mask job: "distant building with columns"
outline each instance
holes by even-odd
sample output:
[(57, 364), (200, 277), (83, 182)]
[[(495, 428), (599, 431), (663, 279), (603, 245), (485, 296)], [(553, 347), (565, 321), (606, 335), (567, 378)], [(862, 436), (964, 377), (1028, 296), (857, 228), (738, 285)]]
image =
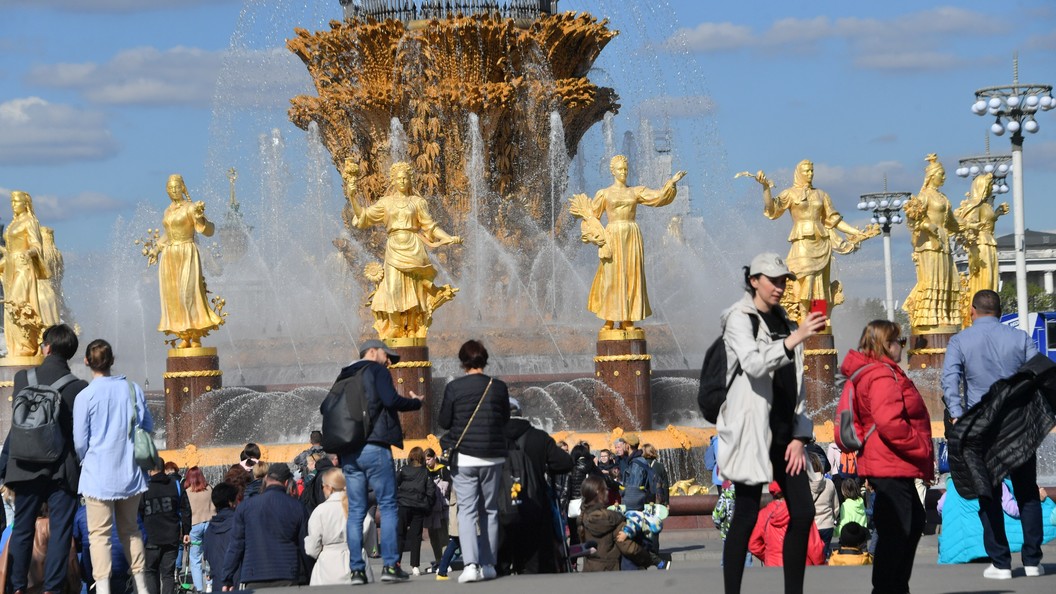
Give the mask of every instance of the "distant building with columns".
[[(1029, 284), (1035, 284), (1043, 288), (1046, 293), (1053, 294), (1056, 290), (1056, 239), (1056, 233), (1034, 231), (1027, 229), (1025, 233), (1027, 279)], [(996, 238), (999, 263), (1000, 280), (1002, 284), (1008, 281), (1015, 282), (1015, 265), (1014, 234), (1009, 234)], [(954, 258), (959, 271), (964, 273), (967, 269), (967, 255), (959, 249)]]

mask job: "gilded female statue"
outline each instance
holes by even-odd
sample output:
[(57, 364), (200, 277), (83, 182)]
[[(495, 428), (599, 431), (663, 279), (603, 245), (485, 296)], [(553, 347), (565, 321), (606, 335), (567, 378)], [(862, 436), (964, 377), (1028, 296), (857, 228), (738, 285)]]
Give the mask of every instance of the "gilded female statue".
[(961, 321), (959, 298), (960, 286), (959, 277), (953, 262), (949, 239), (959, 228), (948, 199), (940, 190), (945, 180), (945, 170), (935, 154), (928, 154), (922, 190), (905, 204), (905, 211), (914, 251), (917, 281), (902, 307), (909, 314), (911, 326), (917, 331), (947, 329), (954, 331), (960, 327)]
[(993, 201), (993, 191), (994, 179), (992, 173), (985, 173), (974, 178), (966, 200), (953, 212), (961, 232), (959, 237), (968, 253), (968, 295), (973, 295), (980, 290), (999, 290), (999, 271), (994, 231), (997, 219), (1009, 211), (1008, 203), (1004, 203), (995, 208)]
[(23, 191), (12, 191), (11, 196), (13, 218), (4, 232), (3, 258), (0, 263), (4, 293), (4, 330), (8, 357), (33, 357), (38, 355), (40, 333), (44, 330), (38, 294), (38, 282), (50, 276), (43, 259), (43, 243), (39, 223), (34, 213), (31, 196)]
[(168, 179), (167, 192), (171, 202), (163, 215), (163, 232), (153, 251), (158, 263), (161, 304), (161, 319), (158, 326), (160, 332), (176, 336), (173, 342), (176, 348), (201, 348), (201, 339), (224, 323), (222, 317), (210, 307), (198, 249), (195, 241), (197, 232), (207, 236), (213, 236), (214, 226), (204, 215), (205, 205), (202, 201), (192, 202), (181, 174), (172, 174)]
[[(670, 204), (676, 196), (676, 183), (686, 175), (686, 171), (679, 171), (659, 190), (627, 185), (628, 164), (626, 156), (618, 155), (610, 160), (610, 170), (614, 177), (613, 185), (597, 192), (593, 200), (582, 194), (573, 197), (570, 213), (583, 220), (583, 241), (599, 245), (599, 265), (588, 296), (588, 309), (604, 321), (603, 330), (621, 329), (632, 330), (635, 322), (647, 318), (652, 314), (646, 287), (645, 262), (641, 232), (636, 222), (637, 205), (658, 207)], [(603, 230), (600, 224), (601, 214), (607, 215), (607, 223)]]
[(432, 321), (432, 314), (439, 306), (453, 298), (458, 289), (445, 285), (434, 285), (436, 272), (425, 249), (462, 243), (462, 237), (450, 235), (438, 226), (430, 214), (426, 200), (413, 191), (413, 169), (405, 162), (394, 163), (390, 169), (390, 185), (386, 194), (369, 206), (362, 206), (356, 196), (356, 182), (359, 172), (357, 165), (348, 159), (342, 172), (349, 207), (352, 211), (351, 224), (358, 228), (363, 229), (382, 224), (388, 231), (385, 250), (383, 273), (371, 298), (370, 306), (375, 319), (374, 327), (381, 338), (425, 338)]
[[(773, 184), (761, 170), (753, 176), (763, 187), (764, 215), (774, 221), (788, 211), (794, 223), (788, 239), (791, 245), (786, 261), (789, 268), (796, 275), (794, 290), (791, 286), (782, 301), (794, 307), (786, 307), (791, 318), (797, 321), (806, 317), (814, 300), (825, 300), (830, 307), (839, 303), (836, 293), (838, 285), (830, 280), (832, 253), (847, 254), (857, 251), (862, 241), (879, 233), (879, 229), (871, 227), (863, 231), (847, 223), (835, 208), (829, 195), (813, 186), (814, 166), (810, 160), (802, 160), (795, 168), (792, 187), (782, 190), (775, 199), (772, 195)], [(746, 172), (737, 176), (752, 176)], [(841, 236), (838, 232), (843, 232), (847, 237)]]
[(54, 229), (47, 227), (41, 227), (42, 241), (42, 259), (45, 267), (48, 271), (48, 278), (38, 280), (38, 298), (43, 327), (46, 328), (60, 323), (62, 306), (61, 299), (61, 279), (63, 275), (63, 263), (61, 254), (55, 245), (54, 238)]

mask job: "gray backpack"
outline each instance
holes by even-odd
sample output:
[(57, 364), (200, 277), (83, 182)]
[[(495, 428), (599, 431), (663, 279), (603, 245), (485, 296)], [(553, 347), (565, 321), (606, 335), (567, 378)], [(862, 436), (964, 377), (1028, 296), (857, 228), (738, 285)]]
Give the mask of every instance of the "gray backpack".
[(27, 385), (13, 397), (12, 423), (8, 441), (9, 455), (12, 460), (41, 463), (49, 463), (57, 461), (62, 457), (65, 447), (65, 440), (58, 420), (62, 401), (61, 390), (78, 378), (71, 373), (64, 375), (50, 385), (38, 383), (36, 369), (32, 369), (27, 372)]

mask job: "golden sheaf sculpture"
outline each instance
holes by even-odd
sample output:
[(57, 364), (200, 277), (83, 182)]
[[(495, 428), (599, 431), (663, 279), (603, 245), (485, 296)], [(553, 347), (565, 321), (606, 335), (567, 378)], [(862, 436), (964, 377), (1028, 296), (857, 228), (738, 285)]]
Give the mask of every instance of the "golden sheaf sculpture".
[(458, 289), (450, 286), (433, 284), (437, 273), (425, 249), (462, 243), (462, 237), (450, 235), (438, 226), (430, 214), (427, 202), (413, 190), (413, 170), (407, 162), (397, 162), (390, 167), (390, 185), (386, 194), (368, 206), (362, 206), (356, 195), (359, 166), (347, 159), (342, 171), (350, 216), (345, 217), (357, 228), (364, 229), (377, 225), (383, 225), (388, 232), (383, 267), (371, 266), (364, 272), (378, 285), (370, 298), (370, 307), (374, 317), (374, 327), (381, 339), (404, 338), (426, 338), (434, 310), (453, 298)]
[[(610, 161), (610, 169), (614, 177), (613, 185), (597, 192), (592, 201), (582, 193), (571, 198), (570, 213), (581, 220), (581, 240), (598, 246), (599, 265), (588, 296), (588, 309), (604, 321), (603, 330), (621, 329), (628, 330), (633, 329), (633, 323), (645, 319), (652, 314), (646, 287), (645, 260), (641, 233), (635, 218), (638, 205), (658, 207), (670, 204), (676, 196), (676, 183), (686, 175), (686, 171), (679, 171), (659, 190), (627, 185), (627, 157), (618, 154)], [(603, 213), (608, 218), (604, 228), (599, 222)]]

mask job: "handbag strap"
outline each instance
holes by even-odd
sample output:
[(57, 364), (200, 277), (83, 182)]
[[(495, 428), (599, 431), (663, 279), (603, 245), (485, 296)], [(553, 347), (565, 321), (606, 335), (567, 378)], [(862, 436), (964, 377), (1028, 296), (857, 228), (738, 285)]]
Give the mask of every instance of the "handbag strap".
[(136, 395), (134, 386), (132, 382), (126, 379), (129, 388), (130, 398), (130, 405), (132, 412), (129, 425), (129, 437), (132, 438), (137, 422), (137, 418)]
[(463, 430), (453, 449), (457, 449), (467, 432), (476, 415), (492, 384), (494, 378), (489, 378), (489, 381), (469, 420)]

